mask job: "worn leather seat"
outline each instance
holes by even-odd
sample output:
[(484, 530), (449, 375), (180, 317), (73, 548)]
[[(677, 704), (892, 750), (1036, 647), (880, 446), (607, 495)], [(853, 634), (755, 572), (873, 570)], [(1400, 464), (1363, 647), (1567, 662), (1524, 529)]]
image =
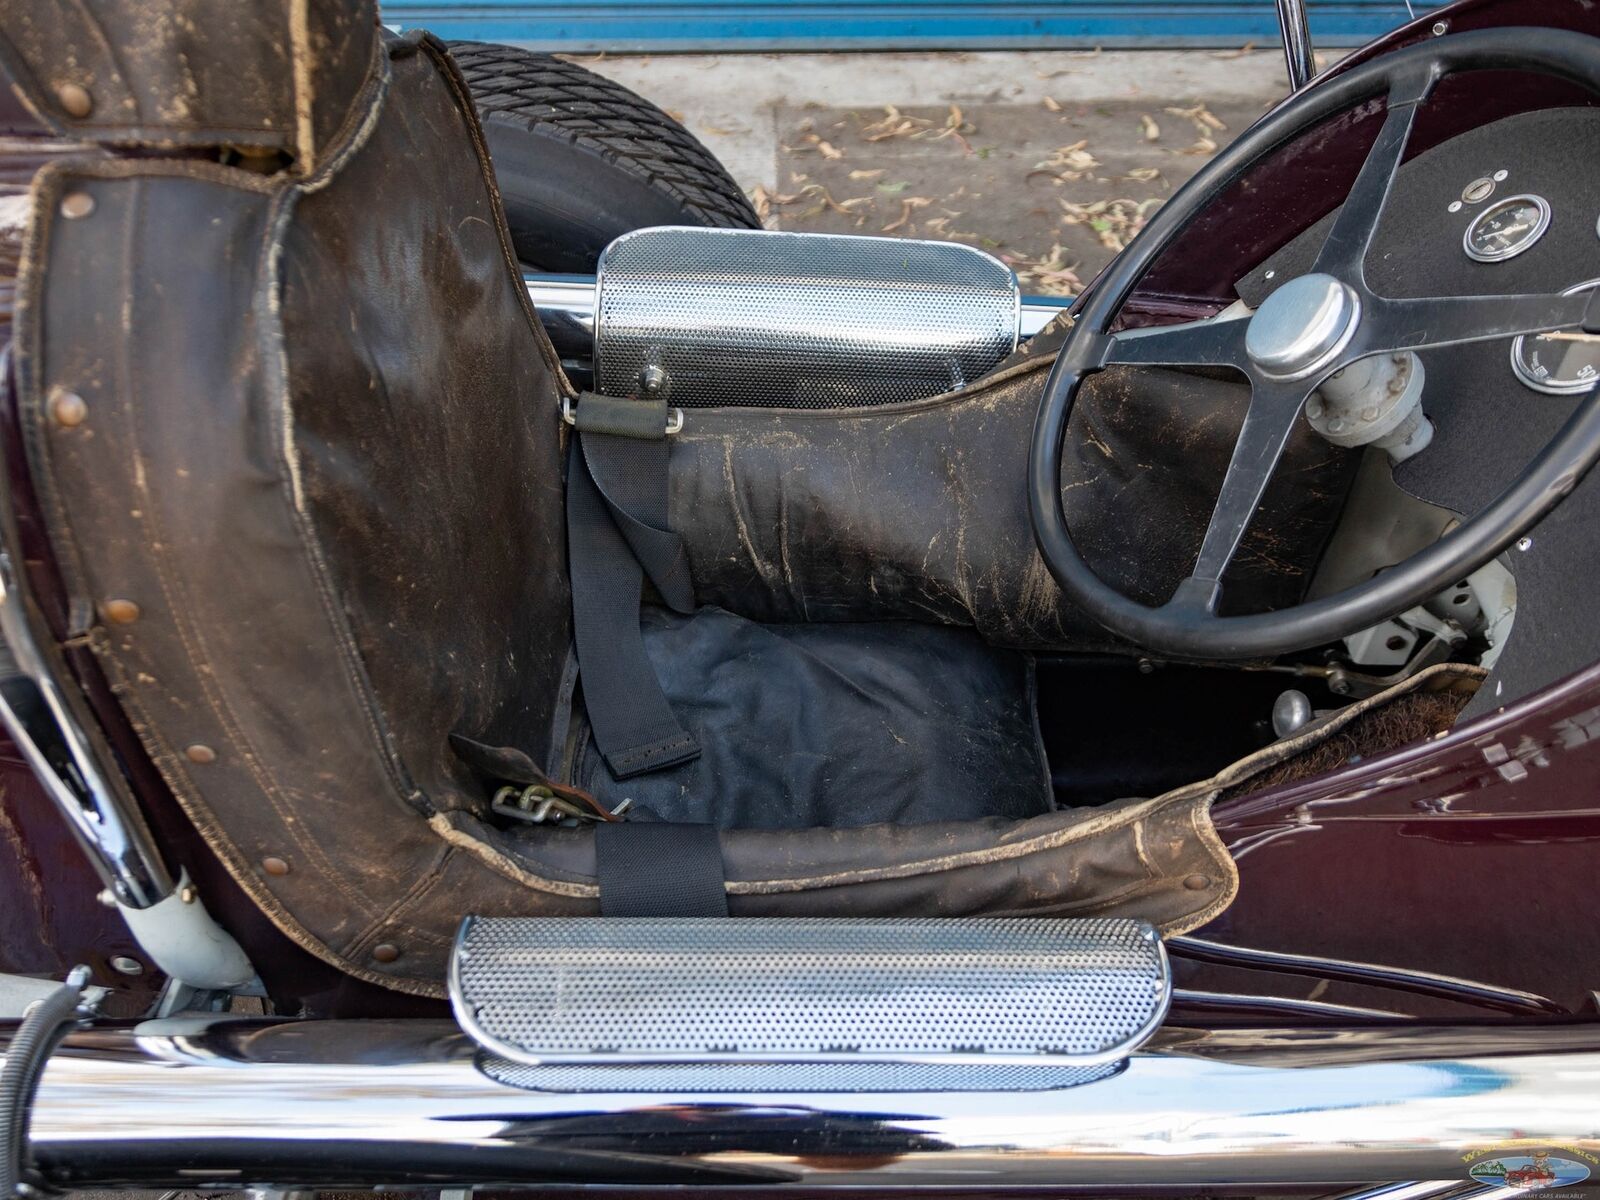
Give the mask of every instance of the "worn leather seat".
[[(593, 829), (528, 826), (493, 815), (494, 771), (456, 752), (452, 735), (614, 800), (626, 793), (585, 750), (581, 682), (571, 648), (560, 401), (568, 386), (523, 292), (472, 103), (441, 44), (423, 35), (381, 36), (371, 4), (312, 3), (309, 25), (292, 20), (290, 0), (256, 0), (221, 19), (203, 2), (38, 6), (5, 0), (3, 58), (19, 93), (41, 118), (87, 146), (37, 176), (15, 333), (20, 428), (41, 522), (68, 598), (68, 635), (90, 644), (171, 795), (254, 901), (286, 935), (352, 974), (409, 992), (439, 995), (453, 929), (464, 914), (594, 914), (598, 902)], [(1055, 811), (1034, 732), (1028, 649), (1105, 642), (1062, 604), (1032, 550), (1022, 498), (1025, 434), (1044, 376), (1038, 359), (955, 396), (870, 412), (696, 411), (670, 454), (673, 522), (686, 537), (700, 611), (686, 619), (646, 613), (650, 655), (714, 752), (633, 789), (658, 818), (715, 821), (732, 914), (1137, 914), (1172, 932), (1197, 927), (1228, 904), (1236, 876), (1209, 823), (1207, 787), (1090, 811)], [(1198, 403), (1227, 414), (1226, 383), (1141, 390), (1115, 380), (1089, 412), (1070, 480), (1105, 569), (1154, 590), (1201, 511), (1129, 529), (1154, 494), (1197, 495), (1231, 430), (1197, 434), (1184, 421)], [(1305, 547), (1345, 469), (1318, 445), (1299, 445), (1298, 487), (1262, 525), (1260, 600), (1300, 585)], [(51, 414), (63, 389), (83, 397), (88, 419), (68, 426)], [(97, 98), (86, 117), (60, 108), (66, 81)]]

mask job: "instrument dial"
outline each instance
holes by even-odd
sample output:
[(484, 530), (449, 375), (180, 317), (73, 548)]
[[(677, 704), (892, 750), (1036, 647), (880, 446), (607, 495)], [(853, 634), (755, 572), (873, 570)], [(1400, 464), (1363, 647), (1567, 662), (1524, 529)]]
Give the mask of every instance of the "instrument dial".
[[(1536, 391), (1557, 395), (1587, 392), (1600, 374), (1600, 337), (1575, 330), (1563, 330), (1540, 335), (1518, 336), (1513, 343), (1511, 357), (1513, 369), (1520, 381)], [(1600, 286), (1600, 280), (1591, 280), (1565, 290), (1564, 295), (1578, 294)]]
[(1533, 246), (1550, 226), (1551, 212), (1548, 202), (1536, 195), (1522, 195), (1505, 199), (1487, 208), (1474, 219), (1465, 232), (1463, 243), (1466, 254), (1474, 260), (1487, 263), (1503, 261), (1521, 254)]

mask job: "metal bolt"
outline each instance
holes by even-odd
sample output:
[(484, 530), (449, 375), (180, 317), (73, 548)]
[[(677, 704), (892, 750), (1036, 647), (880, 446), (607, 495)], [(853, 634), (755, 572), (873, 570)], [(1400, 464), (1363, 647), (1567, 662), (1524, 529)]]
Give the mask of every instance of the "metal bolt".
[(1454, 200), (1448, 206), (1448, 212), (1453, 213), (1459, 212), (1462, 209), (1463, 205), (1460, 200)]
[(1494, 172), (1493, 179), (1498, 182), (1502, 182), (1508, 178), (1509, 172), (1505, 169), (1501, 169)]
[(372, 954), (374, 960), (381, 963), (394, 963), (401, 955), (401, 950), (396, 946), (389, 943), (383, 943), (374, 947)]
[(1137, 663), (1137, 669), (1140, 674), (1147, 675), (1153, 674), (1155, 670), (1155, 665), (1153, 661), (1147, 658), (1140, 658)]
[(276, 856), (266, 856), (261, 861), (262, 868), (267, 874), (280, 877), (289, 874), (291, 869), (290, 864), (283, 858)]
[(93, 101), (91, 93), (81, 85), (74, 83), (66, 83), (57, 88), (56, 97), (61, 108), (68, 116), (80, 119), (89, 116), (93, 109)]
[(83, 423), (87, 416), (87, 404), (78, 393), (62, 389), (56, 389), (52, 392), (49, 402), (49, 411), (52, 418), (60, 427), (73, 428)]
[(1431, 30), (1434, 37), (1442, 36), (1447, 32), (1449, 27), (1448, 22), (1441, 20), (1434, 23)]
[(666, 371), (657, 364), (648, 364), (639, 373), (640, 384), (643, 391), (647, 393), (654, 393), (659, 391), (666, 385), (668, 377)]
[(1205, 890), (1211, 886), (1211, 880), (1207, 875), (1197, 873), (1186, 876), (1183, 881), (1184, 888), (1193, 891)]
[(1376, 420), (1379, 411), (1377, 406), (1369, 406), (1361, 410), (1360, 419), (1364, 422), (1371, 422)]
[(1312, 419), (1319, 419), (1323, 414), (1325, 410), (1325, 405), (1319, 396), (1313, 395), (1308, 401), (1306, 409), (1307, 415)]
[(117, 906), (117, 900), (113, 892), (108, 888), (98, 892), (96, 898), (99, 903), (108, 908), (113, 908)]
[(1328, 677), (1328, 686), (1330, 691), (1338, 695), (1348, 694), (1351, 689), (1350, 681), (1340, 673), (1334, 673)]
[(1275, 269), (1265, 271), (1264, 279), (1269, 280), (1275, 278), (1276, 273)]
[(143, 974), (145, 969), (143, 964), (132, 957), (120, 955), (115, 955), (108, 960), (111, 967), (120, 974), (135, 976)]
[(95, 202), (92, 196), (86, 192), (80, 191), (75, 191), (65, 194), (60, 203), (60, 214), (67, 219), (79, 219), (87, 217), (94, 211)]
[(1532, 548), (1533, 542), (1533, 538), (1524, 536), (1516, 542), (1516, 548), (1518, 551), (1525, 552)]
[(1343, 431), (1345, 427), (1345, 423), (1342, 418), (1336, 417), (1330, 420), (1328, 424), (1328, 429), (1330, 433), (1338, 434)]
[(192, 885), (183, 887), (179, 893), (180, 901), (185, 904), (194, 904), (197, 898), (197, 891)]
[(1314, 712), (1310, 699), (1302, 692), (1296, 689), (1289, 689), (1280, 694), (1275, 701), (1271, 713), (1271, 721), (1274, 733), (1280, 738), (1288, 737), (1298, 731), (1312, 720)]
[(101, 607), (102, 616), (111, 623), (124, 625), (133, 623), (139, 619), (141, 612), (139, 605), (133, 601), (125, 598), (112, 598), (105, 601)]
[(207, 765), (215, 762), (217, 757), (215, 750), (206, 744), (195, 743), (186, 748), (185, 755), (191, 762), (201, 765)]

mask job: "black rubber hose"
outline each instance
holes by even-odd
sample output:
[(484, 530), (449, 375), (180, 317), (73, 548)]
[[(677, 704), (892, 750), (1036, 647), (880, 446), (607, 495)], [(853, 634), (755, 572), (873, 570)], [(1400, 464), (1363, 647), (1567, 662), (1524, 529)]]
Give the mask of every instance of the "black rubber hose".
[(45, 1064), (62, 1034), (79, 1020), (79, 1007), (88, 975), (86, 967), (75, 968), (65, 984), (38, 1003), (21, 1022), (6, 1048), (4, 1063), (0, 1068), (0, 1200), (11, 1200), (18, 1196), (26, 1150), (29, 1110)]

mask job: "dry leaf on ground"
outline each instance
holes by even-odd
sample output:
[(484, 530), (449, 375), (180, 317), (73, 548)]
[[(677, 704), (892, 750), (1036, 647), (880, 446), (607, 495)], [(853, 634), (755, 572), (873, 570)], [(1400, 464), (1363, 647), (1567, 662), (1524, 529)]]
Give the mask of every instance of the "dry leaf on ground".
[(1228, 129), (1226, 125), (1201, 102), (1188, 107), (1169, 106), (1164, 110), (1169, 114), (1192, 121), (1198, 137), (1194, 143), (1180, 152), (1189, 155), (1210, 155), (1216, 151), (1218, 144), (1211, 134)]
[(1063, 200), (1059, 202), (1063, 211), (1062, 223), (1071, 226), (1087, 226), (1103, 246), (1113, 251), (1120, 251), (1144, 225), (1149, 212), (1160, 206), (1163, 201), (1157, 198), (1142, 200), (1120, 198), (1079, 204)]
[(915, 140), (950, 138), (958, 141), (967, 153), (971, 153), (971, 147), (964, 135), (975, 131), (974, 127), (966, 121), (960, 108), (952, 103), (943, 124), (937, 124), (932, 120), (904, 115), (895, 105), (884, 106), (885, 117), (880, 120), (863, 126), (860, 132), (863, 140), (873, 143), (896, 138), (917, 139)]
[(908, 225), (914, 212), (933, 203), (932, 198), (922, 197), (906, 197), (901, 200), (902, 209), (899, 218), (882, 228), (881, 232), (886, 233), (893, 232)]
[(1004, 253), (998, 256), (1016, 272), (1019, 281), (1028, 291), (1039, 294), (1075, 294), (1083, 288), (1083, 282), (1076, 272), (1077, 262), (1067, 262), (1064, 247), (1059, 242), (1054, 244), (1050, 253), (1038, 260), (1016, 253)]
[(1087, 149), (1087, 139), (1082, 139), (1069, 145), (1058, 147), (1049, 158), (1036, 163), (1029, 174), (1042, 173), (1054, 176), (1057, 182), (1081, 180), (1102, 164)]

